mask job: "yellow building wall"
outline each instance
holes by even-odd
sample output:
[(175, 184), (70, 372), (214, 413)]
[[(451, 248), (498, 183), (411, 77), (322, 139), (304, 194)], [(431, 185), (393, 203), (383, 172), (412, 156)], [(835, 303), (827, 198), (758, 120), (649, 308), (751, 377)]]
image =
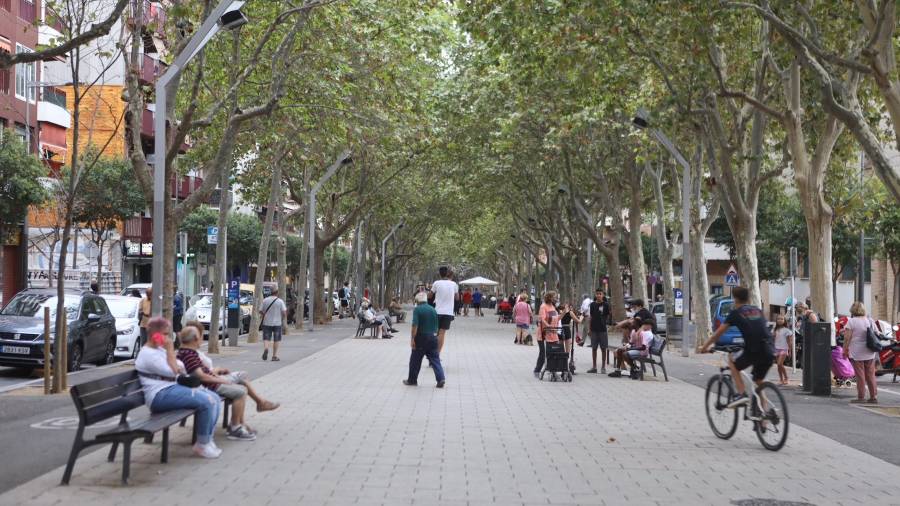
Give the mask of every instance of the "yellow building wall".
[[(123, 85), (94, 85), (82, 98), (80, 110), (79, 133), (79, 151), (91, 144), (102, 150), (103, 154), (108, 157), (125, 157), (125, 124), (124, 117), (126, 105), (122, 99)], [(67, 109), (70, 113), (74, 114), (74, 92), (71, 86), (61, 88), (66, 91)], [(73, 145), (74, 127), (67, 130), (67, 143), (70, 153)]]

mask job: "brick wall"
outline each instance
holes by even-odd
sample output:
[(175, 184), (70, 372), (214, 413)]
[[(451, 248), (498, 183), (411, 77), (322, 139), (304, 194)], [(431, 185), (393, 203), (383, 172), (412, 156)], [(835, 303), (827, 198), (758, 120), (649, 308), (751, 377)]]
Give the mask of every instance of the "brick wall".
[[(81, 104), (80, 131), (79, 146), (81, 150), (90, 143), (100, 148), (110, 140), (104, 151), (105, 155), (111, 157), (122, 157), (126, 156), (125, 145), (125, 126), (124, 122), (125, 104), (122, 100), (123, 85), (95, 85), (83, 98)], [(61, 88), (66, 92), (66, 108), (71, 114), (74, 110), (74, 90), (70, 86)], [(72, 150), (74, 126), (67, 131), (67, 146)]]
[(872, 264), (872, 288), (873, 304), (872, 313), (880, 318), (890, 320), (892, 323), (900, 320), (900, 315), (893, 314), (894, 300), (894, 287), (895, 279), (891, 265), (888, 261), (881, 259), (873, 259)]

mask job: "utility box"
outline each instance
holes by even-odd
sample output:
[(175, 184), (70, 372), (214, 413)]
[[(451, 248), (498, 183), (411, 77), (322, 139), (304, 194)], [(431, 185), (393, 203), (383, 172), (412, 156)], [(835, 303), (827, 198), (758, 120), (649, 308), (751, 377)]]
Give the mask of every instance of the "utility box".
[(831, 370), (831, 324), (820, 322), (813, 323), (808, 322), (804, 325), (803, 348), (803, 390), (815, 395), (827, 396), (831, 394), (832, 377)]
[(232, 307), (230, 304), (227, 309), (227, 327), (226, 332), (229, 342), (229, 346), (234, 347), (238, 345), (238, 337), (240, 326), (240, 307), (238, 306)]

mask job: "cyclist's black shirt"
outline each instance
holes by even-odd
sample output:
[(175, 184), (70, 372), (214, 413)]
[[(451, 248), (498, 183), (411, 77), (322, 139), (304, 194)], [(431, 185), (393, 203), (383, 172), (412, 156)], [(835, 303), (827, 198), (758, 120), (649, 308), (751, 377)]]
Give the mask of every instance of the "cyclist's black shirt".
[(767, 322), (761, 309), (755, 306), (749, 305), (744, 305), (732, 310), (724, 322), (731, 326), (736, 326), (740, 331), (744, 339), (745, 347), (746, 352), (752, 354), (763, 354), (774, 355), (774, 344), (773, 339), (768, 330)]

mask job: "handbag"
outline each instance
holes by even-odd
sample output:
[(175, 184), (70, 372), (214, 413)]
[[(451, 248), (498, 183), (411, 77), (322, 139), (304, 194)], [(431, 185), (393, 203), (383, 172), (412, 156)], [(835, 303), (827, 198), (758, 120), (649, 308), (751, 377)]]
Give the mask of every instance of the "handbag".
[(866, 330), (866, 346), (869, 350), (874, 352), (878, 352), (882, 351), (882, 346), (880, 340), (873, 329), (872, 323), (870, 319), (869, 324)]

